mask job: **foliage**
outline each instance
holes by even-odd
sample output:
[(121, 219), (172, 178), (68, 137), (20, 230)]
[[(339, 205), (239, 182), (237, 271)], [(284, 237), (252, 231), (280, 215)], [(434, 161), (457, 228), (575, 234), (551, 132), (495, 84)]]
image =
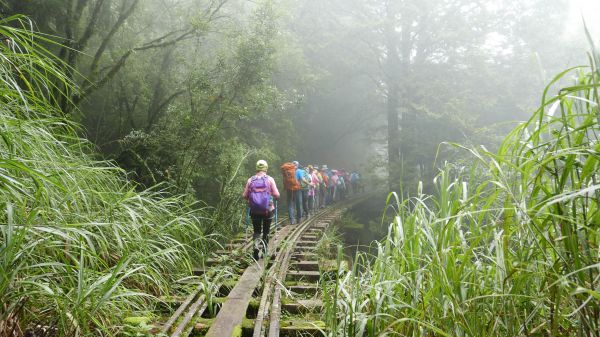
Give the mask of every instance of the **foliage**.
[[(336, 166), (352, 169), (360, 162), (364, 162), (363, 172), (378, 166), (377, 175), (391, 177), (384, 186), (396, 192), (401, 184), (405, 196), (415, 191), (418, 181), (423, 181), (425, 191), (434, 192), (431, 182), (443, 161), (455, 159), (463, 153), (447, 146), (438, 152), (438, 144), (445, 141), (484, 145), (491, 149), (496, 149), (503, 137), (517, 122), (528, 118), (530, 111), (538, 107), (537, 95), (546, 83), (540, 79), (540, 69), (549, 73), (559, 72), (569, 61), (581, 64), (585, 41), (565, 33), (567, 25), (573, 25), (568, 16), (569, 2), (564, 0), (486, 1), (477, 4), (464, 0), (354, 0), (300, 1), (288, 0), (290, 11), (287, 26), (306, 64), (300, 73), (312, 80), (299, 82), (295, 87), (303, 94), (303, 103), (298, 112), (295, 123), (303, 132), (305, 145), (299, 149), (299, 156)], [(296, 75), (296, 66), (287, 66), (287, 72)], [(390, 152), (396, 153), (396, 158), (388, 158)]]
[(541, 106), (528, 122), (521, 124), (508, 135), (497, 152), (467, 148), (475, 162), (467, 167), (448, 166), (436, 177), (437, 195), (429, 196), (419, 193), (416, 197), (402, 200), (394, 193), (389, 195), (387, 210), (395, 214), (386, 239), (378, 245), (378, 253), (374, 262), (360, 254), (356, 260), (364, 266), (342, 275), (336, 287), (337, 321), (330, 323), (332, 335), (355, 336), (403, 335), (414, 336), (598, 336), (600, 313), (598, 287), (600, 274), (599, 251), (600, 198), (599, 193), (599, 106), (600, 54), (595, 50), (590, 56), (591, 68), (570, 69), (557, 76), (552, 84), (575, 71), (579, 75), (576, 83), (561, 90), (557, 96), (549, 97), (544, 93)]
[(0, 209), (0, 334), (21, 333), (36, 323), (56, 328), (61, 336), (89, 336), (110, 335), (118, 331), (124, 317), (130, 312), (154, 306), (159, 295), (168, 294), (174, 282), (191, 274), (191, 260), (199, 256), (209, 240), (204, 234), (206, 212), (178, 197), (171, 196), (158, 188), (136, 192), (136, 185), (128, 181), (123, 171), (110, 163), (93, 159), (94, 147), (77, 135), (79, 126), (62, 117), (55, 88), (60, 87), (64, 95), (75, 91), (71, 80), (58, 70), (65, 65), (38, 43), (42, 37), (33, 34), (30, 27), (12, 28), (27, 23), (20, 16), (0, 21), (0, 34), (8, 38), (0, 46), (0, 100)]
[[(295, 136), (288, 110), (295, 102), (294, 93), (282, 90), (272, 81), (280, 60), (279, 14), (269, 0), (248, 3), (231, 0), (170, 0), (158, 2), (134, 0), (119, 0), (52, 1), (51, 7), (47, 1), (34, 0), (30, 2), (7, 1), (6, 11), (26, 13), (44, 33), (62, 42), (64, 46), (49, 43), (49, 49), (62, 60), (67, 77), (81, 86), (80, 92), (67, 95), (76, 105), (60, 103), (62, 111), (71, 111), (75, 105), (79, 108), (72, 116), (83, 124), (86, 137), (99, 146), (106, 157), (113, 158), (143, 189), (162, 182), (170, 183), (170, 193), (182, 193), (213, 206), (221, 202), (221, 182), (241, 183), (239, 178), (231, 180), (217, 163), (236, 167), (239, 157), (231, 157), (229, 153), (249, 152), (278, 161), (292, 154)], [(251, 173), (244, 164), (238, 173), (240, 177)], [(232, 158), (231, 162), (223, 163), (223, 158)]]
[(333, 225), (328, 227), (322, 234), (317, 243), (315, 251), (320, 261), (324, 261), (336, 259), (336, 251), (333, 250), (337, 247), (341, 247), (343, 242), (341, 235), (340, 235), (337, 227), (339, 223), (344, 223), (345, 217), (344, 219), (336, 221)]
[[(277, 54), (277, 19), (268, 0), (255, 8), (248, 26), (238, 28), (223, 39), (217, 51), (212, 50), (206, 59), (192, 60), (188, 63), (192, 70), (186, 69), (182, 98), (174, 100), (170, 106), (148, 131), (134, 130), (121, 140), (118, 161), (122, 167), (137, 173), (136, 179), (147, 186), (163, 181), (169, 181), (177, 188), (176, 192), (187, 193), (212, 205), (223, 205), (231, 203), (222, 199), (224, 191), (231, 186), (238, 188), (243, 184), (245, 178), (254, 171), (254, 166), (248, 169), (246, 165), (239, 167), (241, 158), (253, 159), (259, 156), (274, 163), (282, 161), (281, 157), (291, 154), (292, 148), (291, 125), (286, 116), (287, 93), (281, 91), (268, 80), (274, 70)], [(226, 209), (229, 214), (237, 208)]]

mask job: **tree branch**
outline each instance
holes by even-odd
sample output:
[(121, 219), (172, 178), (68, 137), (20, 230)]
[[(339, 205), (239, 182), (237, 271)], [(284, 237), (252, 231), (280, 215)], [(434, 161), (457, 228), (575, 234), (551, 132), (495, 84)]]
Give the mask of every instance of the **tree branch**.
[(114, 35), (118, 30), (124, 23), (128, 17), (132, 14), (139, 2), (139, 0), (134, 0), (130, 7), (125, 11), (125, 6), (128, 1), (124, 1), (122, 6), (121, 13), (115, 23), (111, 28), (108, 34), (104, 38), (95, 54), (90, 68), (92, 76), (96, 76), (101, 56), (103, 55), (110, 41)]
[[(198, 31), (197, 27), (193, 26), (189, 28), (172, 31), (145, 43), (137, 47), (132, 48), (122, 55), (115, 64), (107, 68), (107, 73), (98, 80), (82, 89), (80, 94), (74, 97), (72, 101), (77, 105), (94, 91), (102, 87), (112, 79), (121, 69), (132, 54), (138, 51), (143, 51), (172, 46), (182, 41), (192, 38)], [(121, 15), (109, 33), (105, 38), (101, 46), (97, 52), (92, 63), (92, 72), (97, 71), (100, 61), (101, 56), (105, 51), (109, 42), (118, 29), (131, 14), (139, 2), (139, 0), (132, 0), (134, 1), (127, 11)], [(219, 0), (214, 8), (210, 5), (209, 13), (208, 22), (211, 22), (217, 14), (229, 0)], [(80, 3), (90, 1), (88, 0), (80, 0)]]
[(94, 32), (94, 29), (99, 18), (99, 14), (101, 10), (105, 0), (98, 0), (94, 8), (87, 26), (84, 32), (81, 37), (77, 42), (75, 49), (79, 50), (83, 50)]
[(176, 98), (186, 92), (184, 91), (186, 90), (180, 90), (178, 91), (173, 93), (158, 106), (155, 112), (151, 117), (148, 123), (147, 129), (149, 129), (158, 119), (162, 113), (162, 112), (165, 108), (167, 106)]

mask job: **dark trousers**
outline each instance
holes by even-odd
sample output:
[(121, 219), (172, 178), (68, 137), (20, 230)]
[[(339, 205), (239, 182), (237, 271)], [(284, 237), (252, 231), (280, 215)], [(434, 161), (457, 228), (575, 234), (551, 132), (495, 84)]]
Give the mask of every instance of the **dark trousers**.
[(296, 218), (296, 223), (300, 223), (303, 214), (302, 209), (302, 191), (298, 190), (294, 191), (286, 190), (287, 201), (288, 207), (288, 211), (290, 223), (293, 223)]
[(319, 191), (319, 207), (324, 207), (326, 203), (326, 188), (322, 186), (321, 186), (318, 191)]
[(269, 212), (268, 214), (250, 214), (253, 226), (253, 237), (254, 245), (253, 258), (258, 259), (259, 250), (262, 245), (262, 250), (264, 254), (266, 254), (268, 245), (268, 237), (273, 216), (273, 212)]
[(309, 203), (308, 190), (301, 190), (302, 198), (302, 204), (303, 214), (309, 215)]

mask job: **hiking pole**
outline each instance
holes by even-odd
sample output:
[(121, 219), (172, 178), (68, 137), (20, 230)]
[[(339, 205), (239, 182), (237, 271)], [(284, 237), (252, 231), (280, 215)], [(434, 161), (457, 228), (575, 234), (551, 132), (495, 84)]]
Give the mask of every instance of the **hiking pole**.
[(273, 198), (273, 205), (275, 208), (273, 210), (273, 219), (275, 222), (275, 231), (277, 231), (277, 227), (279, 226), (277, 223), (277, 199)]
[(245, 220), (246, 228), (247, 230), (247, 228), (250, 224), (250, 208), (251, 207), (247, 206), (246, 211), (246, 216)]

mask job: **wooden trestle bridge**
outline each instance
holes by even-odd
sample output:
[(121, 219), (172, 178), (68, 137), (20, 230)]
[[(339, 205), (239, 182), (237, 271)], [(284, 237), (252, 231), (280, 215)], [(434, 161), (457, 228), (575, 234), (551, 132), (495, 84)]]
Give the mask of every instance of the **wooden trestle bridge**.
[(251, 234), (246, 233), (226, 245), (224, 250), (217, 251), (212, 259), (207, 261), (207, 268), (197, 273), (211, 280), (228, 261), (239, 264), (237, 270), (215, 287), (203, 287), (199, 284), (194, 285), (194, 290), (187, 297), (173, 301), (175, 310), (169, 318), (155, 323), (157, 335), (174, 337), (203, 336), (221, 337), (238, 336), (268, 337), (283, 336), (324, 336), (325, 330), (321, 317), (323, 304), (320, 283), (324, 276), (330, 277), (337, 272), (337, 265), (332, 261), (320, 260), (315, 249), (325, 230), (341, 217), (347, 208), (362, 199), (354, 199), (325, 208), (299, 224), (292, 225), (283, 220), (272, 226), (269, 250), (272, 254), (263, 259), (244, 265), (242, 256), (248, 256), (252, 248)]

